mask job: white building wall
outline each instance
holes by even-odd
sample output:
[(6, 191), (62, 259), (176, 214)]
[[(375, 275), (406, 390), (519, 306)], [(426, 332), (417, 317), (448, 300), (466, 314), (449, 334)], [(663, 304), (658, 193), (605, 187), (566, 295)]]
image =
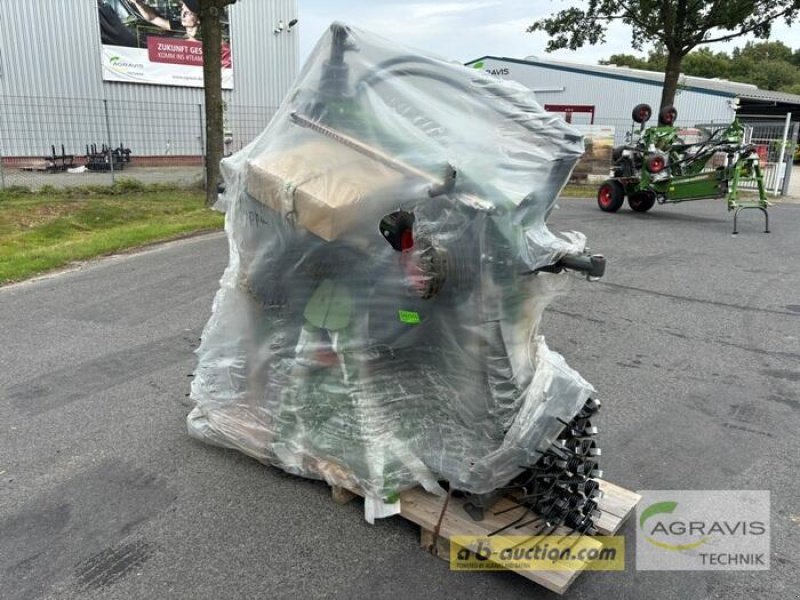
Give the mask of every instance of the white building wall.
[[(198, 154), (202, 151), (202, 89), (102, 81), (101, 46), (96, 0), (0, 0), (0, 154), (7, 156), (37, 156), (49, 152), (50, 144), (64, 144), (68, 153), (82, 153), (86, 144), (94, 142), (99, 144), (108, 140), (104, 100), (108, 105), (112, 144), (124, 143), (137, 155)], [(234, 138), (233, 151), (248, 141), (250, 137), (263, 129), (287, 92), (298, 71), (299, 26), (276, 35), (273, 31), (280, 20), (285, 23), (298, 16), (297, 0), (247, 0), (229, 7), (235, 88), (222, 94), (229, 108), (226, 117)]]
[[(483, 69), (504, 78), (514, 80), (534, 90), (542, 90), (535, 93), (540, 104), (578, 104), (595, 106), (595, 123), (625, 128), (631, 125), (631, 111), (636, 104), (646, 103), (652, 106), (655, 112), (660, 103), (662, 83), (637, 78), (632, 74), (629, 78), (574, 71), (555, 66), (549, 67), (536, 64), (518, 62), (508, 59), (482, 58)], [(677, 95), (675, 105), (678, 112), (678, 124), (689, 126), (702, 123), (730, 123), (735, 115), (731, 102), (732, 96), (724, 93), (682, 89)], [(656, 115), (650, 123), (655, 124)]]

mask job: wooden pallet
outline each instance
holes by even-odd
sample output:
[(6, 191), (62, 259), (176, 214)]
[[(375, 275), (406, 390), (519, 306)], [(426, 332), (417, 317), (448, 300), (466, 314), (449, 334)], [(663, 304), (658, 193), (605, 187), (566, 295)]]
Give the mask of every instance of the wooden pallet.
[[(511, 499), (502, 499), (487, 512), (483, 521), (475, 522), (463, 508), (464, 500), (460, 498), (451, 498), (442, 516), (445, 499), (426, 492), (418, 487), (400, 494), (401, 504), (400, 516), (420, 526), (420, 546), (445, 560), (450, 560), (450, 540), (453, 536), (462, 535), (484, 536), (508, 524), (519, 516), (519, 511), (512, 511), (499, 515), (493, 513), (512, 506)], [(615, 535), (632, 513), (641, 496), (604, 480), (599, 480), (603, 496), (598, 502), (602, 514), (596, 523), (600, 536)], [(542, 571), (515, 571), (524, 577), (562, 595), (587, 565), (580, 562), (574, 570)], [(360, 494), (356, 491), (334, 486), (331, 491), (334, 501), (340, 505), (348, 502)], [(513, 530), (513, 535), (536, 535), (536, 527), (530, 526)], [(561, 528), (552, 535), (565, 535), (569, 533), (569, 529)], [(438, 535), (433, 534), (441, 517)]]

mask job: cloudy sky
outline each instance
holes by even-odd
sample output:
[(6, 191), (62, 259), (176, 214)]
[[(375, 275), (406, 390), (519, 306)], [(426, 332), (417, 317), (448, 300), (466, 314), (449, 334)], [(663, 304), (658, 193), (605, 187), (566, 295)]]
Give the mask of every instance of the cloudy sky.
[[(525, 32), (526, 27), (535, 20), (575, 3), (567, 1), (533, 0), (477, 0), (425, 2), (397, 0), (298, 0), (301, 62), (306, 58), (316, 42), (331, 22), (336, 20), (371, 31), (418, 48), (463, 62), (486, 55), (493, 55), (520, 58), (531, 55), (545, 56), (546, 35), (542, 33), (530, 34)], [(587, 47), (576, 52), (560, 51), (549, 55), (558, 59), (592, 64), (615, 53), (631, 52), (629, 31), (620, 24), (610, 31), (605, 46)], [(782, 23), (774, 28), (772, 37), (796, 48), (800, 48), (800, 22), (790, 29)], [(732, 49), (735, 44), (713, 45), (713, 49)]]

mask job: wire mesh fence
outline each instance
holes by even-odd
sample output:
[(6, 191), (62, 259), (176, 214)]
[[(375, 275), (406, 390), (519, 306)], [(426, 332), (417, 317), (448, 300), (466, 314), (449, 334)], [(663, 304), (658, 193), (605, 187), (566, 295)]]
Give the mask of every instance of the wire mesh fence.
[[(787, 131), (785, 121), (742, 118), (745, 131), (744, 142), (754, 145), (759, 157), (766, 189), (773, 195), (788, 193), (792, 173), (793, 159), (797, 148), (798, 134), (798, 123), (791, 123)], [(590, 179), (597, 179), (607, 175), (611, 165), (611, 147), (629, 144), (634, 133), (642, 127), (629, 119), (617, 119), (599, 118), (589, 124), (588, 119), (573, 121), (573, 125), (584, 132), (587, 139), (587, 157), (594, 156), (590, 166), (585, 165), (584, 170), (591, 174)], [(727, 128), (732, 122), (708, 120), (704, 122), (676, 121), (676, 125), (680, 139), (685, 143), (689, 144), (701, 142), (713, 131)], [(713, 170), (726, 158), (721, 155), (709, 161), (708, 168)], [(756, 181), (742, 181), (739, 186), (745, 189), (757, 189)], [(607, 148), (605, 153), (596, 151), (595, 145)], [(576, 172), (581, 173), (580, 164)]]
[[(0, 188), (19, 186), (32, 188), (111, 184), (121, 176), (134, 178), (146, 183), (162, 182), (192, 184), (202, 179), (205, 150), (205, 117), (203, 104), (128, 101), (124, 100), (17, 96), (0, 96)], [(788, 189), (797, 137), (797, 124), (793, 124), (786, 138), (784, 121), (747, 121), (745, 142), (755, 144), (760, 157), (768, 191), (784, 194)], [(571, 122), (587, 136), (587, 153), (575, 171), (576, 180), (591, 183), (608, 175), (611, 167), (611, 149), (630, 141), (630, 135), (640, 127), (629, 119), (591, 118), (576, 114)], [(226, 155), (240, 150), (264, 130), (278, 107), (224, 104), (224, 149)], [(727, 127), (729, 122), (694, 123), (678, 121), (682, 139), (690, 143), (707, 131)]]
[[(164, 183), (193, 184), (202, 178), (205, 149), (205, 114), (203, 104), (125, 101), (120, 100), (9, 96), (0, 96), (0, 188), (20, 186), (32, 189), (87, 185), (109, 185), (121, 176), (134, 178), (146, 183)], [(224, 107), (225, 153), (229, 154), (243, 147), (264, 129), (276, 111), (277, 107), (230, 105)]]
[(788, 129), (785, 121), (753, 121), (746, 126), (745, 137), (745, 142), (754, 145), (764, 172), (764, 181), (766, 189), (774, 195), (788, 193), (798, 135), (797, 123), (790, 123)]

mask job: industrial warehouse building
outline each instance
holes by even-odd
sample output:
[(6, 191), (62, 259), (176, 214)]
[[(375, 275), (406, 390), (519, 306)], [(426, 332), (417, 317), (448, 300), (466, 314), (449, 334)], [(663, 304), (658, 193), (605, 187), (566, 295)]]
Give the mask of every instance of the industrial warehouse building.
[[(147, 0), (143, 2), (164, 19), (153, 24), (145, 21), (133, 0), (1, 0), (0, 5), (0, 151), (6, 171), (25, 163), (36, 164), (54, 148), (82, 158), (90, 144), (129, 147), (133, 161), (151, 164), (199, 164), (204, 151), (202, 68), (202, 42), (191, 38), (191, 28), (182, 29), (181, 10), (198, 3), (178, 0)], [(298, 70), (297, 0), (242, 1), (230, 7), (224, 18), (223, 73), (227, 151), (236, 151), (263, 130), (286, 94)]]
[[(657, 108), (660, 101), (664, 77), (662, 73), (605, 65), (586, 65), (529, 57), (523, 60), (502, 57), (486, 56), (466, 64), (504, 78), (514, 80), (535, 91), (539, 102), (545, 105), (564, 107), (566, 111), (571, 106), (588, 112), (573, 112), (572, 117), (578, 122), (589, 122), (593, 116), (596, 123), (630, 123), (632, 107), (643, 102)], [(735, 116), (749, 120), (756, 118), (783, 119), (788, 111), (795, 113), (793, 120), (800, 120), (800, 96), (786, 93), (762, 90), (750, 84), (688, 76), (681, 76), (675, 103), (680, 123), (688, 125), (702, 123), (730, 123)]]
[[(166, 0), (0, 0), (0, 186), (18, 182), (15, 177), (53, 162), (46, 158), (54, 153), (74, 157), (77, 166), (93, 148), (105, 145), (129, 149), (134, 166), (201, 165), (205, 149), (201, 43), (185, 32), (161, 30), (141, 17), (136, 6), (145, 3), (171, 23), (179, 22), (181, 9), (198, 1)], [(223, 87), (226, 153), (240, 149), (262, 131), (288, 91), (298, 71), (299, 32), (297, 0), (256, 0), (235, 3), (225, 17)], [(467, 64), (516, 81), (534, 90), (541, 104), (574, 123), (613, 129), (612, 143), (620, 143), (631, 126), (630, 112), (635, 103), (659, 104), (663, 74), (608, 66), (580, 65), (531, 57), (524, 60), (487, 56)], [(769, 188), (785, 187), (788, 181), (779, 156), (790, 157), (800, 115), (800, 96), (764, 91), (751, 85), (683, 76), (676, 104), (681, 126), (728, 124), (737, 114), (751, 126), (750, 139), (764, 149)], [(783, 146), (786, 113), (794, 115)]]
[[(466, 64), (499, 77), (516, 81), (534, 91), (538, 100), (547, 110), (561, 115), (589, 135), (612, 136), (608, 143), (621, 144), (634, 125), (631, 116), (633, 106), (644, 102), (655, 108), (659, 107), (664, 77), (662, 73), (612, 66), (578, 64), (535, 57), (520, 59), (485, 55)], [(716, 79), (681, 76), (675, 106), (678, 112), (678, 125), (687, 128), (725, 126), (738, 117), (746, 126), (747, 141), (756, 144), (762, 157), (768, 189), (780, 192), (788, 190), (791, 163), (800, 123), (800, 95), (762, 90), (753, 85)]]

